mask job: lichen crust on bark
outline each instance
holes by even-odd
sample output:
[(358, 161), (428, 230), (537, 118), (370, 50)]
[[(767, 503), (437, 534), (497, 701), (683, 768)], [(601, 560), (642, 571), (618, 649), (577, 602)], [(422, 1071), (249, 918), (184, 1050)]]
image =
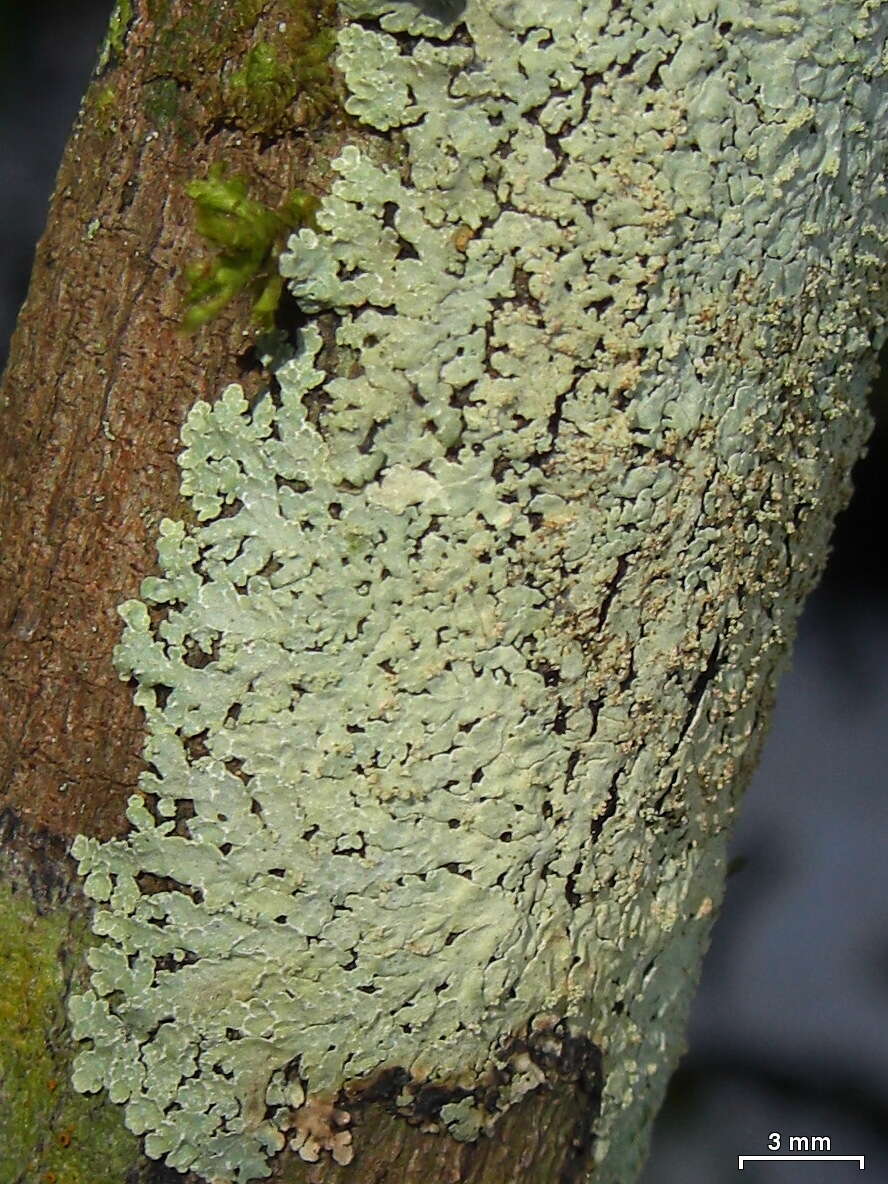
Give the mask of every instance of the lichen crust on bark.
[(707, 0), (634, 6), (575, 0), (468, 0), (464, 8), (348, 0), (336, 55), (352, 116), (400, 146), (400, 168), (346, 146), (314, 230), (294, 234), (280, 267), (310, 322), (269, 361), (275, 379), (257, 401), (230, 385), (215, 404), (196, 403), (183, 429), (182, 486), (198, 525), (164, 521), (158, 548), (161, 569), (121, 611), (126, 627), (116, 661), (147, 717), (146, 772), (129, 808), (130, 835), (103, 844), (81, 836), (73, 846), (106, 944), (91, 952), (92, 988), (70, 1003), (75, 1036), (93, 1043), (76, 1061), (78, 1089), (108, 1088), (152, 1156), (220, 1181), (260, 1178), (286, 1142), (305, 1159), (352, 1157), (347, 1105), (382, 1074), (401, 1074), (392, 1107), (462, 1141), (488, 1136), (501, 1113), (546, 1080), (545, 1040), (604, 1051), (604, 1087), (592, 1179), (623, 1184), (636, 1176), (648, 1126), (681, 1047), (684, 1016), (724, 878), (724, 843), (799, 609), (824, 560), (829, 532), (868, 426), (864, 394), (885, 319), (886, 202), (881, 150), (865, 133), (888, 118), (880, 5), (808, 0), (778, 8)]

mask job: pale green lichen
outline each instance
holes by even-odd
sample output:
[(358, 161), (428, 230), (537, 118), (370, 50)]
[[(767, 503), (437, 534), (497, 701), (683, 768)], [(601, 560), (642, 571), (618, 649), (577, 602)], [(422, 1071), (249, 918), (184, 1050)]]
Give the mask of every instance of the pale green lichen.
[[(550, 1015), (607, 1054), (596, 1184), (634, 1179), (648, 1122), (681, 1046), (683, 1017), (724, 875), (723, 842), (799, 604), (822, 562), (827, 534), (865, 430), (866, 359), (884, 324), (873, 286), (884, 282), (885, 192), (880, 151), (861, 130), (888, 117), (875, 6), (807, 0), (766, 12), (754, 2), (698, 0), (631, 7), (595, 0), (471, 0), (451, 21), (415, 5), (349, 0), (337, 55), (355, 118), (401, 137), (403, 164), (387, 169), (352, 145), (334, 163), (338, 177), (313, 229), (294, 235), (281, 266), (304, 310), (324, 312), (343, 365), (336, 370), (314, 324), (275, 365), (275, 387), (251, 405), (236, 386), (192, 410), (183, 431), (182, 482), (199, 524), (162, 523), (159, 575), (121, 609), (127, 627), (116, 660), (148, 718), (147, 762), (126, 839), (74, 845), (106, 944), (92, 954), (93, 988), (71, 1003), (75, 1036), (93, 1043), (77, 1060), (77, 1087), (110, 1090), (153, 1155), (212, 1179), (261, 1178), (288, 1136), (300, 1155), (349, 1157), (346, 1103), (357, 1082), (398, 1065), (410, 1075), (396, 1104), (406, 1113), (427, 1081), (457, 1088), (437, 1116), (455, 1137), (472, 1138), (541, 1079), (538, 1065), (509, 1053), (510, 1042)], [(495, 1068), (502, 1086), (492, 1100), (474, 1089)]]

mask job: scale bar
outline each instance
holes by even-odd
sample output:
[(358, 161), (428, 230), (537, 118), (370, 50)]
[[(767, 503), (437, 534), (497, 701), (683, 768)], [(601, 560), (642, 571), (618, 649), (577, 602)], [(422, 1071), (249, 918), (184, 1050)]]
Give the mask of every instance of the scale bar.
[(860, 1170), (864, 1170), (865, 1156), (832, 1155), (747, 1155), (738, 1157), (738, 1170), (743, 1170), (746, 1162), (757, 1161), (844, 1161), (857, 1162)]

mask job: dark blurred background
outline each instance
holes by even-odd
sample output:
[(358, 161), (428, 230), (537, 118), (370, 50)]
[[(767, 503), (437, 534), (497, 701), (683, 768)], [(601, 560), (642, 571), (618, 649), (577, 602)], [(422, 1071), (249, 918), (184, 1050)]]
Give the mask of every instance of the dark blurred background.
[[(884, 374), (872, 400), (880, 420), (867, 457), (857, 468), (854, 502), (840, 520), (826, 578), (804, 613), (791, 671), (784, 677), (772, 729), (734, 840), (735, 866), (692, 1016), (688, 1053), (673, 1081), (643, 1184), (720, 1184), (738, 1179), (737, 1155), (767, 1153), (769, 1134), (830, 1138), (832, 1154), (866, 1155), (868, 1178), (888, 1182), (888, 853), (885, 846), (885, 791), (888, 746), (888, 578), (883, 557), (888, 387)], [(34, 243), (41, 230), (54, 174), (110, 12), (110, 0), (45, 0), (32, 6), (0, 0), (0, 367), (27, 282)], [(753, 1184), (830, 1183), (857, 1177), (853, 1163), (750, 1164), (739, 1178)]]

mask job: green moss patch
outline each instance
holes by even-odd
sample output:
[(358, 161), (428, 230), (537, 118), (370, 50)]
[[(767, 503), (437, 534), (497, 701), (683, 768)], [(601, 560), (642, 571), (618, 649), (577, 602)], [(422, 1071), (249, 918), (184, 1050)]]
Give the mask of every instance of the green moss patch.
[(70, 1061), (64, 1006), (68, 985), (67, 967), (81, 963), (83, 948), (90, 943), (84, 922), (59, 907), (50, 915), (39, 915), (25, 889), (15, 892), (8, 883), (0, 883), (0, 1023), (3, 1033), (0, 1056), (0, 1184), (12, 1184), (26, 1178), (30, 1184), (120, 1184), (139, 1157), (138, 1141), (124, 1128), (121, 1112), (103, 1097), (86, 1097), (74, 1094), (69, 1085)]
[(285, 0), (262, 4), (249, 0), (225, 6), (197, 3), (173, 15), (168, 0), (156, 0), (148, 11), (157, 28), (152, 39), (151, 81), (146, 90), (146, 103), (150, 116), (159, 123), (170, 121), (170, 95), (165, 92), (158, 107), (157, 79), (180, 92), (176, 107), (182, 133), (186, 135), (190, 116), (268, 138), (317, 121), (336, 104), (330, 60), (335, 45), (336, 5), (329, 0), (295, 4)]

